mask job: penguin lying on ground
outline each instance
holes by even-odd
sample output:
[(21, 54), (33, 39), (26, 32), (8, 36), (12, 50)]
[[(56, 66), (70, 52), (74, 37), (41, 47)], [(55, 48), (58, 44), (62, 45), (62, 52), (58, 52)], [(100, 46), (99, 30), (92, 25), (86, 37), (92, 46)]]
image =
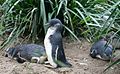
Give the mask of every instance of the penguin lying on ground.
[(61, 67), (68, 67), (72, 66), (66, 59), (65, 55), (62, 41), (62, 37), (61, 33), (62, 31), (63, 25), (59, 19), (53, 19), (47, 24), (49, 25), (46, 36), (45, 35), (44, 43), (46, 52), (48, 59), (48, 61), (52, 67), (52, 68)]
[(14, 47), (9, 48), (5, 50), (5, 55), (6, 57), (15, 58), (19, 63), (23, 63), (23, 62), (27, 61), (35, 63), (44, 63), (47, 58), (44, 47), (41, 46), (36, 44), (24, 44), (22, 45), (18, 45)]
[(99, 41), (93, 44), (90, 50), (90, 56), (93, 58), (97, 58), (108, 61), (109, 60), (112, 58), (112, 53), (113, 49), (112, 45), (108, 44), (106, 40), (104, 39), (100, 39)]

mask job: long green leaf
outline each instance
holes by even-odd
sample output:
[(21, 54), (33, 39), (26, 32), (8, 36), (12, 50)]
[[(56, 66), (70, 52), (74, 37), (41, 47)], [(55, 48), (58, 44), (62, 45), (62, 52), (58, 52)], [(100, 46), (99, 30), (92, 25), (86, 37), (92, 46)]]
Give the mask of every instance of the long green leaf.
[(75, 37), (78, 42), (81, 42), (77, 36), (67, 27), (64, 25), (62, 25), (66, 28), (64, 29), (67, 29), (70, 33), (71, 34)]

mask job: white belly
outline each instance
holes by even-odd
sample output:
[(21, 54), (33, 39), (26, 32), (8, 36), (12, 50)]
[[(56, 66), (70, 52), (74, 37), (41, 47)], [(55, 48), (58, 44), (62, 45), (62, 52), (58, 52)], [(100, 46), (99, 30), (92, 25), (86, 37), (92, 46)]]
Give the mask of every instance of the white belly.
[[(54, 61), (52, 55), (52, 46), (50, 42), (49, 36), (54, 34), (55, 33), (55, 29), (51, 29), (49, 28), (46, 35), (44, 40), (44, 44), (46, 52), (48, 58), (48, 62), (55, 68), (57, 67), (57, 65)], [(55, 59), (55, 58), (54, 57), (54, 59)]]

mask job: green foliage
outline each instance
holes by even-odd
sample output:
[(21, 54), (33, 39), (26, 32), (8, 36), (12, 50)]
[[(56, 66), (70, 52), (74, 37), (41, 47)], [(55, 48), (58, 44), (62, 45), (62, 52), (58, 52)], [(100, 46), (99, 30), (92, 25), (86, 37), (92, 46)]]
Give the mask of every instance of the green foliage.
[(0, 0), (0, 5), (2, 5), (3, 4), (5, 0)]
[(114, 30), (115, 32), (119, 30), (119, 21), (118, 21), (120, 17), (120, 5), (119, 7), (120, 1), (114, 0), (115, 1), (105, 0), (7, 0), (2, 4), (2, 8), (4, 9), (2, 17), (3, 20), (1, 20), (4, 30), (3, 32), (5, 32), (9, 30), (11, 31), (9, 37), (7, 38), (6, 39), (2, 46), (4, 46), (9, 43), (7, 42), (13, 41), (20, 36), (25, 37), (23, 38), (31, 39), (33, 42), (40, 37), (44, 37), (45, 34), (47, 29), (46, 25), (45, 25), (50, 19), (55, 18), (59, 18), (65, 26), (64, 26), (65, 28), (64, 35), (69, 35), (75, 38), (75, 39), (80, 40), (76, 37), (80, 37), (81, 36), (86, 38), (91, 41), (95, 41), (99, 39), (100, 37), (104, 36), (108, 33)]
[(117, 64), (120, 64), (120, 59), (118, 59), (114, 62), (110, 62), (112, 63), (104, 70), (104, 72), (110, 68), (111, 67)]

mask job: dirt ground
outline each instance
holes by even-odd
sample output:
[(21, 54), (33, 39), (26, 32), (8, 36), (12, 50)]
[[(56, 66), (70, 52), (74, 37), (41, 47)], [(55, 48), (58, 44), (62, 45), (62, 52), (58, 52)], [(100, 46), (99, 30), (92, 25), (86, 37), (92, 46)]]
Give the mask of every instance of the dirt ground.
[(65, 53), (68, 60), (72, 65), (72, 67), (70, 68), (64, 68), (50, 69), (45, 67), (44, 64), (39, 64), (26, 62), (22, 64), (19, 63), (14, 60), (12, 60), (8, 58), (1, 55), (0, 56), (0, 74), (120, 74), (120, 68), (119, 68), (115, 66), (111, 68), (104, 73), (103, 72), (104, 69), (108, 66), (109, 62), (103, 61), (98, 59), (94, 59), (89, 56), (89, 50), (91, 46), (92, 45), (85, 40), (82, 40), (82, 46), (80, 46), (80, 43), (75, 41), (66, 41), (66, 39), (63, 39), (64, 43)]

